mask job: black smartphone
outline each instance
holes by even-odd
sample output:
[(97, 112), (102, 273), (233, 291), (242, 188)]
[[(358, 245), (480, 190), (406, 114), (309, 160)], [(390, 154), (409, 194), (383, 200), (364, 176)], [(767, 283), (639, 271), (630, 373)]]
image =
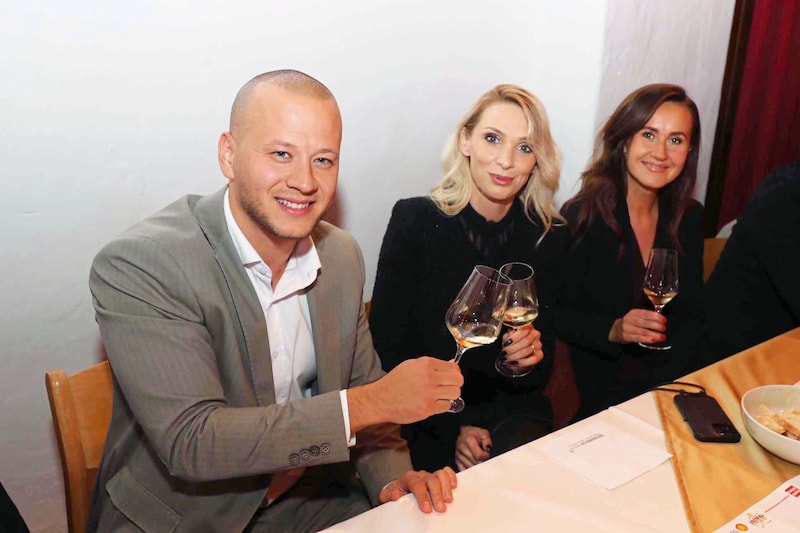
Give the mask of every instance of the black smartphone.
[(739, 442), (741, 438), (740, 434), (719, 404), (713, 397), (703, 394), (679, 394), (674, 397), (674, 403), (690, 427), (696, 440), (704, 442), (711, 442), (734, 443)]

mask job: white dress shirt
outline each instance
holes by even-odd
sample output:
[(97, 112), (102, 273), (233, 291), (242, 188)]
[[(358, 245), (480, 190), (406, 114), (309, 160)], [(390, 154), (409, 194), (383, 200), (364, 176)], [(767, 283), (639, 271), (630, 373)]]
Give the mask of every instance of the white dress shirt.
[[(232, 214), (229, 202), (229, 192), (225, 191), (224, 214), (230, 236), (259, 300), (266, 320), (276, 401), (281, 404), (311, 396), (311, 385), (316, 378), (316, 363), (310, 315), (305, 289), (312, 285), (316, 278), (321, 265), (313, 240), (309, 237), (298, 242), (274, 291), (272, 287), (272, 272), (243, 234)], [(350, 437), (349, 413), (346, 393), (343, 389), (340, 393), (346, 437), (349, 446), (355, 445), (355, 437)]]

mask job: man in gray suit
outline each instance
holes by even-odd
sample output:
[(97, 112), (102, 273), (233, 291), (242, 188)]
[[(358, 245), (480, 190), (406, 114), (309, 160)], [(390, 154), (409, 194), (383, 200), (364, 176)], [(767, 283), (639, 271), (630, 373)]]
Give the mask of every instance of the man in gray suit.
[(298, 71), (276, 71), (257, 76), (240, 90), (232, 108), (230, 130), (219, 137), (218, 158), (229, 186), (210, 196), (186, 196), (126, 231), (97, 254), (89, 280), (98, 322), (114, 378), (114, 409), (89, 516), (90, 531), (314, 531), (411, 492), (423, 512), (444, 511), (457, 481), (452, 470), (414, 472), (397, 424), (410, 423), (447, 410), (464, 381), (456, 364), (432, 358), (411, 359), (384, 376), (372, 344), (362, 301), (364, 266), (359, 247), (350, 235), (320, 220), (334, 194), (338, 175), (341, 121), (337, 103), (325, 85)]

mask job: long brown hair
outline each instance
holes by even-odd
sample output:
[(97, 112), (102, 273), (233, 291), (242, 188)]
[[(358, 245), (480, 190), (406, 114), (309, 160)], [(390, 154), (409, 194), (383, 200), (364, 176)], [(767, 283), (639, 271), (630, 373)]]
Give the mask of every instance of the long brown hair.
[[(685, 106), (691, 113), (693, 121), (689, 152), (683, 170), (677, 178), (658, 192), (661, 209), (658, 214), (667, 218), (668, 233), (675, 248), (682, 253), (677, 233), (680, 222), (691, 201), (696, 180), (701, 134), (699, 115), (697, 106), (682, 87), (670, 84), (652, 84), (641, 87), (626, 97), (613, 113), (598, 134), (592, 162), (581, 175), (581, 187), (578, 193), (564, 205), (565, 210), (573, 203), (583, 201), (572, 230), (576, 242), (582, 238), (586, 230), (598, 216), (622, 238), (622, 230), (614, 215), (617, 205), (626, 198), (627, 190), (627, 172), (625, 150), (633, 136), (644, 127), (662, 104), (672, 102)], [(621, 243), (620, 254), (624, 250)]]

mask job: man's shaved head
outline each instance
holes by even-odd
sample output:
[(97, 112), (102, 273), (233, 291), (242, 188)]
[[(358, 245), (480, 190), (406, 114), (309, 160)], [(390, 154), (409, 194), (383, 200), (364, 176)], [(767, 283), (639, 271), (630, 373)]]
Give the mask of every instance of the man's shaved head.
[(276, 86), (293, 93), (325, 99), (335, 100), (334, 96), (326, 86), (314, 78), (302, 72), (295, 70), (286, 69), (267, 72), (256, 76), (246, 83), (238, 92), (232, 106), (229, 126), (231, 133), (235, 133), (235, 129), (241, 124), (252, 95), (259, 88), (266, 85)]

